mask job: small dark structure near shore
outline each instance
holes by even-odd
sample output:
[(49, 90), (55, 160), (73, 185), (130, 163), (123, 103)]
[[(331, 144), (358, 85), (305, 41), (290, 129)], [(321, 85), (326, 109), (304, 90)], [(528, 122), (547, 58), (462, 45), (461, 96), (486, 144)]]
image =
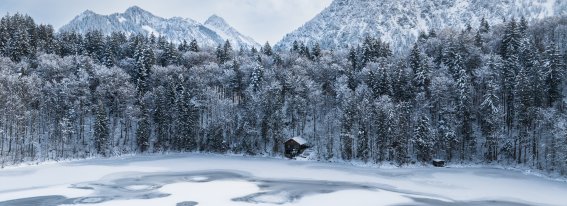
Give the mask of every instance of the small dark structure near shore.
[(285, 150), (285, 157), (289, 158), (293, 158), (301, 154), (305, 149), (309, 148), (308, 143), (306, 140), (300, 137), (294, 137), (284, 142)]
[(445, 160), (438, 159), (434, 159), (432, 162), (433, 166), (438, 167), (445, 167)]

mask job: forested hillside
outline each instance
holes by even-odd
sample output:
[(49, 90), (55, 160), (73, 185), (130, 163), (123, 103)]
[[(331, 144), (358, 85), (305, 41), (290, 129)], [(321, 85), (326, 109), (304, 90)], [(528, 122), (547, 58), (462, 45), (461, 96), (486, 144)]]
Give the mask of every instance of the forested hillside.
[(50, 25), (36, 25), (30, 17), (18, 14), (3, 17), (0, 22), (0, 116), (0, 165), (16, 164), (21, 162), (117, 155), (131, 153), (154, 153), (183, 151), (282, 156), (284, 139), (299, 135), (308, 140), (321, 160), (366, 162), (379, 164), (388, 163), (399, 165), (427, 163), (433, 158), (447, 159), (451, 163), (478, 163), (537, 169), (567, 176), (567, 113), (566, 109), (567, 16), (551, 17), (535, 22), (512, 18), (502, 25), (491, 25), (485, 21), (462, 30), (447, 28), (422, 33), (408, 55), (396, 56), (387, 42), (369, 36), (356, 47), (345, 49), (321, 50), (317, 44), (311, 45), (295, 42), (290, 51), (275, 51), (267, 43), (261, 48), (246, 50), (234, 49), (228, 42), (215, 48), (201, 47), (198, 41), (176, 45), (161, 38), (117, 33), (107, 36), (95, 31), (82, 35), (74, 33), (55, 33)]

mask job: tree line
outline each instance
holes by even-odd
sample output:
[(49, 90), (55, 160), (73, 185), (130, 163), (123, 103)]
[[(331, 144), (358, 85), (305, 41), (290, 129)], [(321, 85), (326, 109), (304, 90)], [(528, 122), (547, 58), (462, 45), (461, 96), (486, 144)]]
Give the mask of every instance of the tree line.
[(129, 153), (194, 152), (232, 153), (282, 157), (284, 140), (294, 136), (302, 136), (309, 141), (319, 160), (356, 161), (372, 163), (403, 165), (428, 162), (436, 157), (455, 163), (493, 164), (536, 169), (550, 173), (567, 174), (567, 116), (566, 107), (567, 20), (564, 16), (547, 18), (530, 24), (523, 17), (492, 26), (484, 20), (476, 27), (424, 31), (407, 53), (393, 54), (388, 43), (371, 36), (348, 48), (322, 50), (318, 44), (310, 45), (295, 41), (290, 50), (273, 48), (267, 43), (261, 48), (233, 48), (228, 41), (215, 48), (201, 48), (196, 40), (175, 44), (162, 37), (113, 33), (107, 36), (96, 30), (83, 34), (70, 32), (56, 33), (51, 25), (37, 25), (29, 16), (17, 14), (4, 16), (0, 21), (0, 155), (3, 166), (22, 162), (119, 155)]

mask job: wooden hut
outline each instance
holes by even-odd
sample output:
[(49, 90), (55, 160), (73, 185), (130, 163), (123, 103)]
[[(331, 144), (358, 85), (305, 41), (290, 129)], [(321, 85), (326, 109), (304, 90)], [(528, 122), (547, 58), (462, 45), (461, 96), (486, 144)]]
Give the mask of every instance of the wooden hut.
[(285, 156), (288, 158), (293, 158), (301, 154), (306, 149), (309, 147), (307, 141), (301, 137), (293, 137), (284, 142), (285, 152)]
[(445, 161), (440, 159), (434, 159), (432, 162), (433, 166), (438, 167), (444, 167), (445, 165)]

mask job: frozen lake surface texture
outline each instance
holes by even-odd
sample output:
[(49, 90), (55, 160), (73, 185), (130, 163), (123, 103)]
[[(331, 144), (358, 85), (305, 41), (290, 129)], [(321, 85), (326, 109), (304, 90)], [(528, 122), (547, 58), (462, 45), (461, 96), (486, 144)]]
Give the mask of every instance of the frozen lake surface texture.
[(513, 206), (536, 205), (567, 205), (567, 183), (550, 180), (513, 171), (488, 168), (424, 168), (388, 169), (364, 168), (340, 164), (247, 157), (230, 157), (211, 155), (167, 155), (165, 156), (137, 156), (104, 160), (98, 159), (10, 168), (0, 170), (0, 206), (22, 205), (27, 206), (88, 205), (132, 205), (141, 206), (170, 205), (175, 206), (214, 205), (354, 205), (434, 206), (459, 205), (497, 205)]

